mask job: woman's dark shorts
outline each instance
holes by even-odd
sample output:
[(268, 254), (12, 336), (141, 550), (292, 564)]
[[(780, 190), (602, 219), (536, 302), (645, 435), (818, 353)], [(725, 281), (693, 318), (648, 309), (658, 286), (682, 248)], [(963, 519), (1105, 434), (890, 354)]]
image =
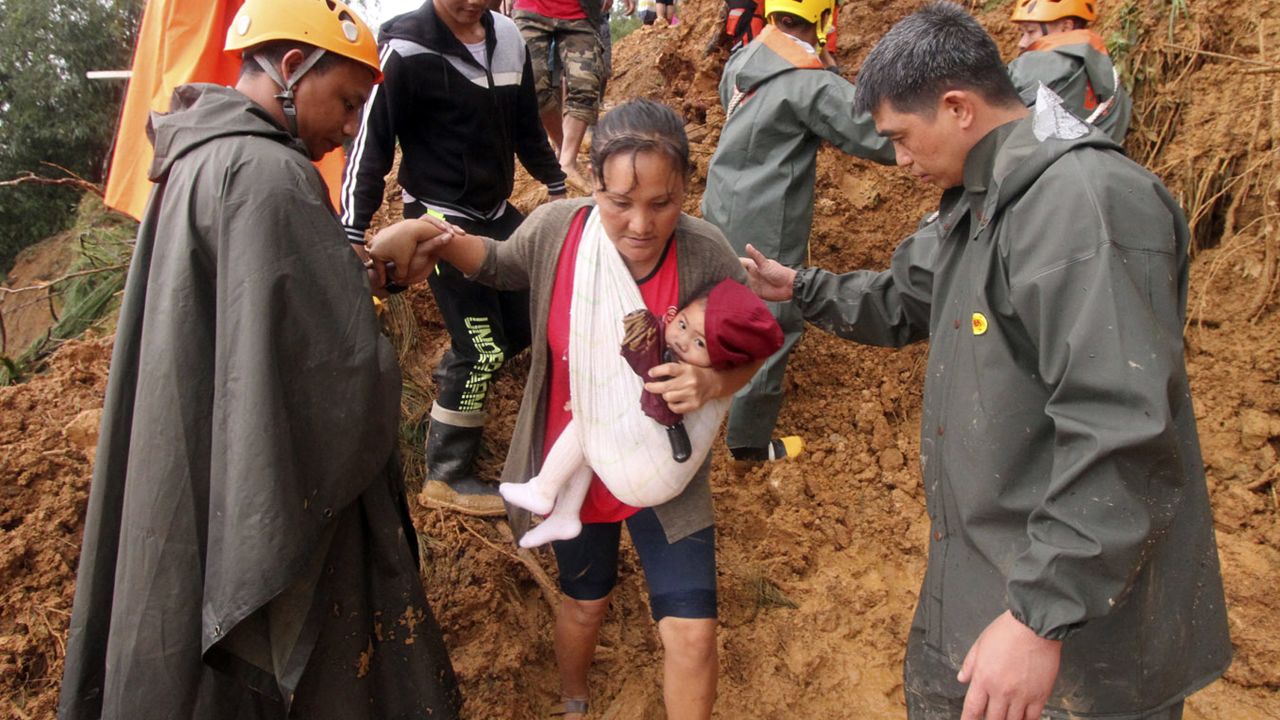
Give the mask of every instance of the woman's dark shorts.
[[(715, 549), (715, 531), (713, 525), (669, 545), (653, 508), (644, 508), (625, 521), (645, 573), (653, 618), (658, 621), (665, 617), (696, 619), (717, 617)], [(619, 546), (622, 522), (584, 524), (582, 533), (575, 539), (554, 542), (553, 547), (559, 569), (560, 587), (567, 596), (577, 600), (597, 600), (606, 597), (616, 584)]]

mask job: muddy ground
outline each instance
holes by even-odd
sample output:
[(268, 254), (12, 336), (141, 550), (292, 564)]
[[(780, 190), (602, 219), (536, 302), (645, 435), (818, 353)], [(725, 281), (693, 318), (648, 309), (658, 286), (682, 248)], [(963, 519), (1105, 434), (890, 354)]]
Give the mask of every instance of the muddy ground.
[[(1207, 0), (1170, 19), (1168, 3), (1112, 2), (1107, 5), (1103, 35), (1130, 38), (1122, 58), (1137, 81), (1138, 117), (1127, 149), (1159, 172), (1183, 202), (1197, 232), (1187, 333), (1188, 360), (1217, 527), (1236, 658), (1226, 677), (1189, 700), (1188, 720), (1280, 719), (1280, 604), (1273, 589), (1280, 583), (1280, 351), (1280, 310), (1277, 306), (1280, 100), (1272, 70), (1280, 57), (1280, 3)], [(859, 347), (811, 330), (792, 359), (780, 429), (806, 437), (810, 450), (799, 459), (738, 478), (720, 453), (714, 459), (713, 486), (717, 507), (722, 628), (719, 718), (895, 718), (904, 716), (900, 676), (903, 646), (923, 569), (927, 525), (917, 461), (923, 346), (896, 351)], [(47, 373), (0, 395), (0, 716), (52, 718), (87, 494), (91, 451), (110, 352), (109, 337), (70, 343), (55, 356)], [(416, 508), (426, 559), (424, 579), (467, 696), (466, 718), (521, 719), (538, 717), (558, 697), (551, 638), (552, 611), (527, 562), (516, 555), (504, 525)], [(817, 210), (812, 241), (813, 264), (834, 270), (885, 266), (895, 244), (938, 197), (893, 169), (878, 168), (826, 148), (820, 154)], [(687, 210), (695, 211), (723, 115), (714, 91), (722, 58), (701, 55), (716, 9), (712, 0), (687, 0), (679, 28), (642, 28), (617, 46), (609, 102), (643, 94), (666, 100), (685, 115), (698, 166)], [(592, 672), (593, 718), (661, 718), (660, 649), (635, 556), (629, 551)], [(412, 291), (393, 325), (416, 329), (404, 343), (407, 415), (420, 418), (431, 395), (430, 369), (448, 343), (428, 292)], [(841, 60), (853, 69), (888, 25), (918, 4), (912, 0), (870, 0), (842, 7)], [(497, 382), (482, 470), (496, 476), (509, 436), (526, 357), (512, 362)], [(1007, 49), (1013, 47), (1006, 4), (995, 0), (980, 16)], [(525, 179), (515, 198), (526, 208), (539, 201), (542, 190)], [(549, 554), (533, 556), (554, 576)], [(421, 470), (410, 457), (411, 484)]]

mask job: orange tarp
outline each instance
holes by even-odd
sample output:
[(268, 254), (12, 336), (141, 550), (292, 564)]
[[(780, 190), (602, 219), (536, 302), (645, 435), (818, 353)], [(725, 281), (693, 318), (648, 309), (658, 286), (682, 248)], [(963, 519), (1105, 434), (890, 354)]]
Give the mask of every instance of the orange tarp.
[[(239, 71), (239, 59), (222, 53), (226, 31), (243, 0), (149, 0), (144, 12), (132, 66), (132, 74), (121, 115), (105, 192), (106, 205), (140, 219), (151, 188), (147, 173), (153, 158), (152, 145), (145, 134), (150, 111), (168, 112), (173, 87), (190, 82), (205, 82), (234, 85)], [(318, 163), (336, 206), (343, 162), (340, 148)]]

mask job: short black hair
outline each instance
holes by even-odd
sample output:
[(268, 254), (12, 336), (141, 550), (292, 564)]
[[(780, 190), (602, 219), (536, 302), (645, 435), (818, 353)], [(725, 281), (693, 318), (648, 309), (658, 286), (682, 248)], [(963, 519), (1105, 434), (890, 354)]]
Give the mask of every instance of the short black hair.
[[(296, 49), (301, 51), (305, 57), (310, 55), (317, 47), (305, 43), (287, 40), (278, 40), (267, 42), (245, 49), (240, 70), (240, 77), (264, 73), (255, 57), (263, 57), (273, 66), (278, 65), (285, 55), (292, 50)], [(340, 61), (348, 59), (336, 53), (326, 51), (308, 71), (318, 74), (323, 74), (337, 65)]]
[(638, 98), (617, 106), (602, 117), (593, 131), (589, 156), (592, 168), (601, 189), (605, 189), (603, 169), (606, 162), (612, 155), (625, 154), (633, 157), (642, 152), (653, 152), (668, 157), (681, 178), (687, 180), (691, 170), (688, 139), (681, 118), (667, 105), (643, 98)]
[(967, 11), (955, 3), (936, 0), (894, 25), (871, 51), (859, 72), (855, 100), (855, 113), (874, 112), (887, 100), (895, 111), (932, 116), (938, 99), (945, 92), (956, 89), (972, 90), (995, 106), (1022, 105), (993, 39)]

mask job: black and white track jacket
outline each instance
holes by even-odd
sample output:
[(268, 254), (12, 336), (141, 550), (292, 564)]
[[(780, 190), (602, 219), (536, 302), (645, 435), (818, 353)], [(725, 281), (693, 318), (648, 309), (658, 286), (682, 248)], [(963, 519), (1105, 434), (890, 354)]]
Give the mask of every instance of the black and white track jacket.
[(397, 177), (407, 201), (416, 201), (445, 214), (490, 221), (501, 215), (513, 187), (515, 154), (533, 176), (547, 185), (550, 193), (563, 193), (565, 179), (540, 120), (528, 51), (515, 23), (506, 17), (492, 12), (482, 17), (489, 68), (482, 67), (437, 15), (431, 0), (418, 9), (387, 21), (380, 31), (380, 59), (384, 77), (365, 106), (361, 126), (348, 157), (341, 190), (341, 220), (352, 242), (361, 242), (373, 214), (382, 203), (386, 175), (392, 166), (397, 139), (403, 155)]

